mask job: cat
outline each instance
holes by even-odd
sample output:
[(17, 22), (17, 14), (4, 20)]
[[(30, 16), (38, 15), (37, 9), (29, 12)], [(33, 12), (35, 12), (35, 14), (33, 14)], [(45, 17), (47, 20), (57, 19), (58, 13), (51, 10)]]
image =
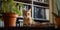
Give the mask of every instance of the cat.
[(23, 18), (24, 16), (23, 21), (24, 23), (22, 24), (25, 24), (27, 26), (32, 26), (30, 25), (35, 24), (35, 21), (32, 19), (31, 14), (31, 9), (27, 10), (23, 10)]

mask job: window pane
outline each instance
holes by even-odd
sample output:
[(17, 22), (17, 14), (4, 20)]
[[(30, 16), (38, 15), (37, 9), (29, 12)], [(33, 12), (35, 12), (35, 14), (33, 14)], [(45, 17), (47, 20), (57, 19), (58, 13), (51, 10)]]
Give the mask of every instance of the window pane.
[(45, 10), (46, 9), (39, 7), (35, 7), (34, 5), (34, 18), (42, 19), (46, 19)]

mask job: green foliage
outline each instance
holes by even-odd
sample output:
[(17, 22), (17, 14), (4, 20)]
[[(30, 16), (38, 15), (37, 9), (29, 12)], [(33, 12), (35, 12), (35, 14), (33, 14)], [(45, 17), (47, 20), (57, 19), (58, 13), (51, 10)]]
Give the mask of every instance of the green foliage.
[(60, 17), (60, 9), (58, 5), (59, 5), (59, 0), (55, 0), (55, 5), (58, 12), (58, 16)]
[(1, 0), (2, 2), (2, 9), (3, 11), (1, 12), (6, 13), (15, 13), (19, 15), (21, 15), (21, 12), (18, 8), (18, 6), (24, 7), (24, 6), (21, 2), (20, 4), (19, 2), (17, 6), (15, 2), (14, 1), (14, 0)]

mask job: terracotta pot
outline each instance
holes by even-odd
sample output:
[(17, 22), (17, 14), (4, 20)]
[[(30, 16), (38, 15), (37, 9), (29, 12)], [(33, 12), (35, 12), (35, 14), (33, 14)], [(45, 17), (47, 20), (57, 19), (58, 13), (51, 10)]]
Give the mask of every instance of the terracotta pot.
[(4, 23), (4, 27), (15, 27), (16, 25), (16, 20), (18, 16), (17, 14), (11, 13), (4, 13), (3, 16)]
[(57, 27), (59, 27), (60, 29), (60, 17), (56, 17), (55, 19)]

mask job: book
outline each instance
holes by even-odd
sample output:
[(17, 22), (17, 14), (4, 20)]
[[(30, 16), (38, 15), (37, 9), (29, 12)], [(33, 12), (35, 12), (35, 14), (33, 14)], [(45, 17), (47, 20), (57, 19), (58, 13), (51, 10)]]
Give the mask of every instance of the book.
[(24, 6), (25, 10), (28, 10), (32, 7), (29, 5), (24, 5), (25, 7)]
[(44, 3), (44, 0), (40, 1)]
[(46, 11), (46, 19), (49, 20), (49, 9), (45, 9)]
[(49, 3), (49, 0), (44, 0), (45, 3)]
[(32, 1), (36, 1), (38, 0), (34, 0)]

